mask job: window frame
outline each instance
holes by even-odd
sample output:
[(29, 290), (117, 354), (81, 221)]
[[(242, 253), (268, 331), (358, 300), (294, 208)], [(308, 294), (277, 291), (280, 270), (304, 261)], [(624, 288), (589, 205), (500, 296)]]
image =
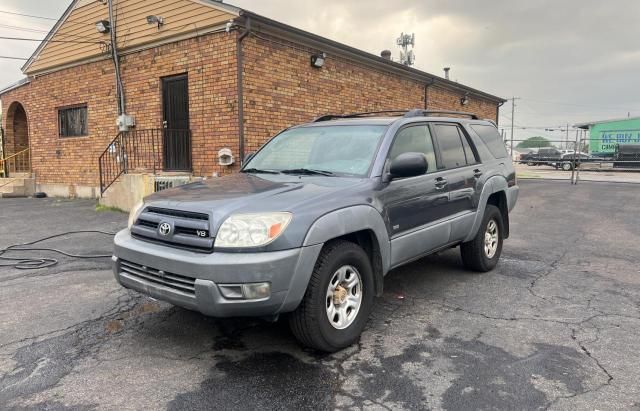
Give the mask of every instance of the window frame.
[[(88, 103), (78, 103), (78, 104), (56, 107), (57, 120), (57, 124), (58, 138), (63, 139), (86, 138), (90, 135), (89, 122), (89, 118)], [(86, 112), (86, 134), (76, 135), (63, 135), (61, 128), (61, 122), (60, 115), (62, 111), (73, 109), (77, 109), (79, 108), (84, 108)]]
[[(426, 126), (431, 138), (434, 155), (436, 159), (436, 169), (432, 171), (427, 170), (425, 174), (414, 177), (419, 177), (429, 175), (441, 171), (441, 159), (439, 155), (439, 151), (436, 140), (433, 137), (433, 131), (431, 127), (431, 122), (416, 122), (412, 123), (405, 124), (398, 129), (394, 135), (389, 146), (385, 157), (384, 169), (387, 173), (391, 163), (390, 155), (393, 149), (395, 143), (400, 133), (406, 129), (411, 127), (422, 126)], [(413, 177), (407, 177), (410, 178), (415, 178)]]
[[(481, 164), (477, 150), (471, 139), (470, 139), (461, 123), (451, 122), (434, 121), (429, 123), (432, 132), (432, 136), (437, 136), (434, 140), (434, 145), (437, 151), (437, 156), (439, 164), (440, 164), (439, 171), (452, 170), (460, 169), (465, 167), (476, 166)], [(465, 165), (451, 168), (445, 167), (444, 159), (442, 157), (442, 153), (438, 142), (436, 129), (436, 125), (453, 126), (457, 128), (465, 159)], [(462, 139), (465, 138), (472, 152), (475, 162), (473, 163), (469, 163)]]

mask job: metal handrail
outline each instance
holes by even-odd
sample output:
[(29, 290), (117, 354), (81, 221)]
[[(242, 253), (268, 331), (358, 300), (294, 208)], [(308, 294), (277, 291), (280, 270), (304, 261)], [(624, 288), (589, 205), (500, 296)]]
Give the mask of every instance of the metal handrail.
[(158, 170), (174, 170), (176, 163), (170, 161), (172, 157), (166, 157), (165, 151), (170, 149), (164, 146), (169, 141), (176, 142), (171, 138), (177, 136), (183, 146), (179, 148), (190, 154), (187, 161), (188, 169), (191, 169), (191, 130), (155, 129), (142, 129), (138, 130), (134, 129), (126, 132), (120, 132), (114, 139), (110, 141), (105, 149), (98, 158), (100, 189), (102, 194), (124, 174), (128, 174), (130, 170), (146, 170), (153, 171), (154, 176)]
[[(12, 172), (18, 172), (18, 167), (16, 166), (20, 157), (25, 157), (21, 163), (29, 162), (30, 160), (29, 155), (30, 147), (25, 149), (4, 158), (0, 158), (0, 174), (5, 177)], [(14, 160), (13, 161), (14, 166), (12, 170), (8, 170), (7, 164), (8, 165), (12, 164), (10, 160)], [(27, 171), (31, 168), (27, 165), (27, 170), (20, 170), (23, 171)]]
[(4, 158), (0, 158), (0, 163), (4, 163), (6, 161), (10, 159), (18, 156), (30, 150), (30, 148), (28, 148), (26, 149), (21, 151)]

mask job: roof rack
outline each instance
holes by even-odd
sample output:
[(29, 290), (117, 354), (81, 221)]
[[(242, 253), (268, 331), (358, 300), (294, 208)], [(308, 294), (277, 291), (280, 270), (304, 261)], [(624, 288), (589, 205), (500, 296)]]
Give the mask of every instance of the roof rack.
[(412, 110), (390, 110), (366, 112), (343, 114), (329, 114), (318, 117), (312, 121), (315, 122), (320, 122), (338, 119), (358, 118), (381, 114), (403, 116), (404, 118), (419, 117), (435, 115), (450, 115), (467, 116), (474, 120), (478, 120), (480, 118), (476, 115), (468, 112), (450, 111), (434, 110), (414, 109)]
[(456, 111), (431, 110), (430, 110), (417, 109), (411, 110), (407, 112), (404, 116), (406, 118), (417, 117), (430, 116), (435, 114), (440, 115), (446, 114), (447, 115), (452, 115), (467, 116), (474, 120), (478, 120), (479, 118), (478, 116), (472, 113)]
[(382, 111), (362, 112), (357, 113), (343, 114), (329, 114), (318, 117), (313, 120), (313, 122), (317, 122), (328, 121), (336, 119), (343, 119), (364, 117), (373, 115), (384, 114), (397, 114), (398, 116), (403, 115), (409, 111), (407, 110), (386, 110)]

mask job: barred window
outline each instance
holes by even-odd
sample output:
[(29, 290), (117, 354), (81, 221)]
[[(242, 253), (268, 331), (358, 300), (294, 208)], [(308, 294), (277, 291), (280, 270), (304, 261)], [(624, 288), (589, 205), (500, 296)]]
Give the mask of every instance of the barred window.
[(70, 137), (87, 136), (88, 134), (87, 119), (87, 106), (84, 105), (58, 109), (59, 135), (61, 137)]

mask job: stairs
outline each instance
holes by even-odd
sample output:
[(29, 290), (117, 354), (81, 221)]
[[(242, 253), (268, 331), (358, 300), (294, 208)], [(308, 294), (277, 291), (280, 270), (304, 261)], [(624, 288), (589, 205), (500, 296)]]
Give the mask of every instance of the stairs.
[(35, 191), (35, 178), (29, 173), (12, 173), (10, 178), (0, 178), (0, 198), (6, 198), (29, 197), (34, 195)]

